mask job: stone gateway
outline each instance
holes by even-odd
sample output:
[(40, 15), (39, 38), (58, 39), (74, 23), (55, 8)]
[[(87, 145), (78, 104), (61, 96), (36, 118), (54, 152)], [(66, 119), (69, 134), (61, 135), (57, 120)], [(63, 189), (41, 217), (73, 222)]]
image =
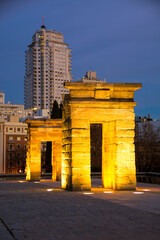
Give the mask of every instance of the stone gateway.
[(69, 190), (91, 190), (91, 169), (90, 124), (102, 124), (102, 187), (119, 190), (128, 190), (136, 188), (135, 150), (134, 144), (135, 128), (135, 120), (134, 107), (136, 104), (133, 99), (135, 90), (140, 89), (142, 84), (116, 83), (82, 83), (75, 82), (71, 83), (65, 83), (65, 85), (70, 91), (70, 95), (65, 95), (64, 102), (64, 106), (62, 124), (62, 188)]
[(27, 120), (28, 125), (28, 129), (27, 140), (28, 138), (27, 147), (27, 156), (26, 163), (27, 171), (26, 180), (31, 181), (39, 181), (41, 178), (41, 142), (44, 141), (51, 141), (52, 143), (52, 155), (51, 159), (52, 169), (52, 180), (60, 180), (61, 176), (61, 163), (62, 141), (62, 120), (53, 120), (49, 119), (43, 120), (38, 120), (34, 119), (36, 120)]

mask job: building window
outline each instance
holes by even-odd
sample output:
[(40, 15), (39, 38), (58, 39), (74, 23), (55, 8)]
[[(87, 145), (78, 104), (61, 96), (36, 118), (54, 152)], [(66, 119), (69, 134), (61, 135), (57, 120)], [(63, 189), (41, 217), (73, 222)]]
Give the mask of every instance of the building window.
[(9, 132), (13, 132), (13, 128), (9, 128)]
[(9, 150), (13, 150), (13, 145), (11, 143), (9, 146)]
[(17, 141), (20, 141), (21, 139), (21, 137), (19, 135), (17, 138)]
[(13, 153), (10, 153), (9, 156), (9, 160), (13, 160)]
[(17, 161), (17, 166), (21, 165), (20, 164), (20, 161)]
[(9, 136), (9, 141), (13, 141), (14, 140), (13, 136)]
[(17, 132), (20, 132), (22, 130), (19, 128), (17, 128)]
[(19, 151), (17, 154), (17, 158), (20, 158), (21, 157), (21, 153)]
[(18, 149), (21, 149), (21, 145), (19, 143), (17, 146)]
[(27, 141), (27, 137), (25, 137), (24, 140)]

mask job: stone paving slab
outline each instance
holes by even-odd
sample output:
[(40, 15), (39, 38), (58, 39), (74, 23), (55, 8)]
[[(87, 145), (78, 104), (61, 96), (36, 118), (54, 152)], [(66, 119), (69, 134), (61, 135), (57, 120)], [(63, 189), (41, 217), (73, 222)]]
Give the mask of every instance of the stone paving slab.
[(4, 182), (0, 182), (0, 217), (7, 227), (5, 229), (4, 224), (0, 223), (0, 240), (8, 240), (12, 239), (17, 240), (77, 240), (118, 240), (122, 238), (125, 240), (152, 240), (159, 240), (160, 232), (160, 219), (159, 208), (160, 192), (159, 186), (155, 187), (138, 185), (138, 192), (143, 192), (141, 188), (146, 189), (150, 187), (150, 191), (135, 195), (132, 191), (108, 193), (104, 193), (104, 189), (98, 188), (100, 184), (99, 180), (94, 180), (93, 185), (92, 194), (87, 195), (86, 192), (71, 192), (60, 190), (60, 182), (43, 181), (39, 183), (20, 181)]

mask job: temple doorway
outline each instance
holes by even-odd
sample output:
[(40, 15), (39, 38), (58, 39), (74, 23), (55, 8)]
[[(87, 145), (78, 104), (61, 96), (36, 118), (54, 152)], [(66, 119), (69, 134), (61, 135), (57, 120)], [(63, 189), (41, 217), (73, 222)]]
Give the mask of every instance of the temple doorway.
[(99, 178), (100, 181), (97, 181), (101, 183), (99, 184), (102, 184), (102, 124), (98, 123), (94, 124), (90, 124), (90, 143), (91, 161), (91, 184), (94, 185), (95, 179), (95, 178)]
[(52, 143), (51, 141), (43, 142), (45, 141), (41, 142), (41, 173), (52, 173), (52, 161), (51, 163), (52, 155)]

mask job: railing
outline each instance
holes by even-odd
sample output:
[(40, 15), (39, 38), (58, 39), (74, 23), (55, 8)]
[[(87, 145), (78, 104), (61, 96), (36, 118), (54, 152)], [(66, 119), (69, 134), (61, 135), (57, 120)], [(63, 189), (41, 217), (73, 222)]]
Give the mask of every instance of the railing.
[[(160, 184), (160, 173), (152, 172), (137, 172), (136, 174), (137, 182), (147, 183), (152, 184)], [(91, 175), (91, 177), (96, 178), (100, 178), (102, 177), (102, 173), (100, 172), (92, 172)]]
[(155, 184), (160, 184), (160, 173), (152, 172), (138, 172), (136, 173), (137, 181), (138, 182), (146, 183)]

